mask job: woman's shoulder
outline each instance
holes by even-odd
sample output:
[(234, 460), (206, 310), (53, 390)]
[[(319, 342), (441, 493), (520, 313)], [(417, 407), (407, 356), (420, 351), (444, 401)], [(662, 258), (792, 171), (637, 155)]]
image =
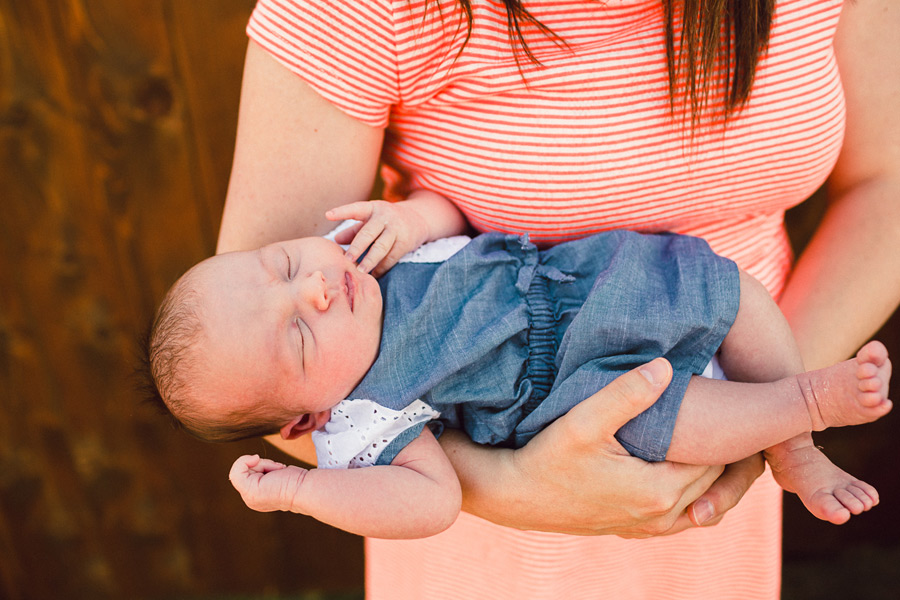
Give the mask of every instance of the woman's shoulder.
[(454, 0), (440, 0), (436, 2), (410, 2), (406, 0), (356, 0), (345, 2), (334, 2), (323, 0), (259, 0), (246, 27), (248, 36), (337, 107), (363, 122), (376, 127), (386, 127), (391, 107), (406, 102), (417, 102), (449, 71), (467, 36), (467, 21), (460, 5)]
[(356, 0), (349, 2), (333, 2), (321, 0), (259, 0), (247, 25), (247, 35), (287, 69), (299, 77), (320, 95), (351, 116), (373, 127), (382, 127), (386, 125), (390, 109), (398, 100), (392, 0)]

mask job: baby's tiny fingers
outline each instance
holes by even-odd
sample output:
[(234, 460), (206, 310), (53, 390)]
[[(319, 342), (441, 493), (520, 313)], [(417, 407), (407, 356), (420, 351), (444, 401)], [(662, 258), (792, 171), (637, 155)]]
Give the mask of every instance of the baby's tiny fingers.
[(244, 455), (235, 460), (229, 472), (229, 480), (233, 483), (240, 481), (246, 478), (247, 476), (259, 462), (259, 455)]
[(347, 249), (346, 254), (352, 260), (356, 260), (368, 249), (371, 253), (371, 247), (377, 238), (384, 232), (385, 224), (380, 222), (369, 221), (363, 225), (357, 233)]
[(366, 273), (370, 272), (382, 263), (385, 258), (389, 255), (396, 242), (396, 234), (386, 229), (370, 246), (366, 255), (359, 265), (359, 270)]
[(336, 233), (334, 237), (335, 242), (339, 244), (349, 244), (354, 238), (361, 228), (362, 228), (365, 223), (359, 222), (344, 229)]
[(342, 205), (326, 211), (325, 215), (327, 219), (335, 221), (339, 220), (354, 219), (364, 221), (371, 217), (375, 204), (370, 201), (359, 201)]
[(281, 463), (268, 459), (260, 459), (258, 463), (255, 468), (255, 470), (262, 473), (266, 473), (283, 469), (287, 466)]
[(388, 254), (377, 265), (372, 273), (374, 277), (379, 277), (388, 271), (399, 262), (402, 257), (406, 255), (408, 251), (405, 248), (399, 241), (395, 240), (393, 246)]

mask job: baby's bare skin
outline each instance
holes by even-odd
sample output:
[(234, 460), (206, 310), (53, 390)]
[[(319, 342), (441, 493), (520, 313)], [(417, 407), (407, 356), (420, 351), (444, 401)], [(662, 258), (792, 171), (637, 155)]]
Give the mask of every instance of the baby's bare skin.
[(854, 359), (823, 369), (802, 374), (798, 376), (809, 410), (813, 431), (820, 431), (826, 428), (861, 424), (875, 421), (889, 412), (893, 403), (887, 398), (891, 367), (886, 348), (880, 342), (874, 341), (864, 346)]
[[(874, 421), (888, 413), (893, 403), (887, 398), (891, 367), (885, 347), (880, 342), (870, 342), (859, 351), (856, 358), (825, 369), (803, 374), (797, 377), (809, 410), (812, 429), (818, 431), (830, 427), (862, 424)], [(878, 504), (879, 497), (874, 487), (853, 477), (836, 466), (815, 446), (810, 434), (804, 434), (767, 449), (766, 456), (776, 480), (784, 489), (796, 493), (810, 512), (819, 518), (837, 524), (845, 523), (853, 514), (860, 514)]]

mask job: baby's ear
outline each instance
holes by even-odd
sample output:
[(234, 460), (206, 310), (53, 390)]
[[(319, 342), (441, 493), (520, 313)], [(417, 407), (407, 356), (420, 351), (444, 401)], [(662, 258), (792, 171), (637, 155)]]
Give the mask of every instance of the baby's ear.
[(309, 413), (298, 416), (280, 430), (282, 438), (286, 440), (292, 440), (323, 427), (330, 418), (330, 409), (315, 413)]

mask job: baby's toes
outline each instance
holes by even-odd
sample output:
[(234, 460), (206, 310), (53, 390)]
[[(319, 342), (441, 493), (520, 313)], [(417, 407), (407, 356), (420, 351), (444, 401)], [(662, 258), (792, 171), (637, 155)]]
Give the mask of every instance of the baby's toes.
[(859, 392), (856, 396), (857, 402), (862, 406), (868, 408), (872, 408), (878, 405), (886, 399), (886, 395), (881, 388), (885, 387), (877, 380), (863, 380), (859, 382)]
[(880, 503), (879, 502), (879, 495), (876, 489), (868, 483), (858, 480), (847, 486), (848, 490), (856, 496), (864, 505), (866, 511)]
[(837, 497), (832, 493), (825, 491), (817, 491), (807, 504), (807, 508), (817, 517), (821, 519), (832, 523), (838, 525), (845, 523), (850, 519), (851, 513)]
[(880, 341), (871, 341), (862, 347), (857, 354), (857, 360), (862, 364), (867, 363), (871, 363), (877, 366), (882, 366), (889, 356), (886, 348)]
[(844, 488), (834, 489), (833, 495), (851, 514), (859, 514), (867, 510), (864, 502), (849, 489)]
[(892, 401), (886, 398), (882, 392), (867, 392), (857, 394), (857, 400), (859, 404), (865, 411), (867, 418), (871, 420), (875, 420), (884, 416), (890, 412), (892, 408)]
[(869, 362), (862, 362), (864, 363), (859, 363), (856, 374), (857, 379), (861, 381), (866, 381), (873, 380), (880, 381), (879, 374), (879, 367), (873, 363)]

